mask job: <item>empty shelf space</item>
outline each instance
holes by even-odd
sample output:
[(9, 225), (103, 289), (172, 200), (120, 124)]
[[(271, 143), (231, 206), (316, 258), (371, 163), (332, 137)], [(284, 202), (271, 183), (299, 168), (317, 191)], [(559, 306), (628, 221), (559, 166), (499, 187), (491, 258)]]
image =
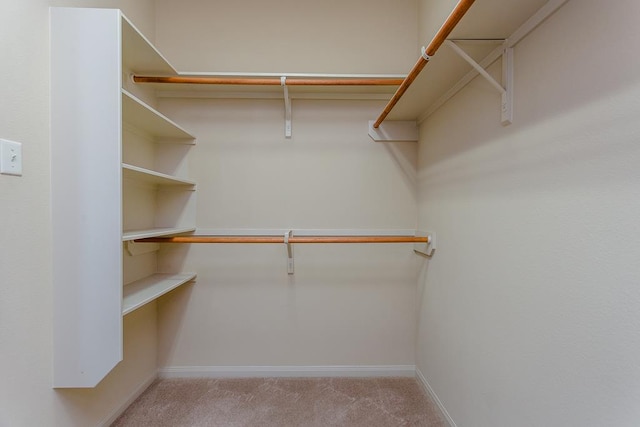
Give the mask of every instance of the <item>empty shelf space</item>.
[(162, 139), (170, 139), (175, 143), (192, 144), (193, 146), (195, 137), (174, 122), (139, 99), (124, 89), (122, 89), (122, 101), (123, 121), (151, 135), (159, 141), (160, 143)]
[(123, 172), (123, 178), (129, 178), (148, 183), (160, 185), (187, 186), (191, 186), (195, 185), (195, 182), (187, 179), (180, 178), (131, 165), (127, 164), (122, 164)]
[(122, 21), (123, 59), (123, 68), (135, 72), (156, 73), (162, 75), (171, 75), (176, 73), (175, 69), (167, 60), (134, 25), (123, 15), (121, 15)]
[(128, 241), (140, 239), (145, 238), (165, 236), (195, 231), (195, 227), (174, 227), (170, 228), (156, 228), (137, 230), (125, 230), (123, 233), (123, 241)]
[(123, 293), (123, 299), (122, 314), (125, 315), (150, 302), (156, 299), (170, 291), (196, 278), (196, 273), (181, 273), (179, 274), (156, 274), (131, 283), (124, 286)]

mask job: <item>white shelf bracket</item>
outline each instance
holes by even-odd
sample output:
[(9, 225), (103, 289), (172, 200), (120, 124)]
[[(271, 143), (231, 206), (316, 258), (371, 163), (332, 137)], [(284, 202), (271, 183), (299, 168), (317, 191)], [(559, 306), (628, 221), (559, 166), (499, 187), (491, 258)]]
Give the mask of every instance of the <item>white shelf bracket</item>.
[(137, 243), (132, 240), (125, 242), (126, 252), (131, 256), (136, 256), (141, 255), (147, 253), (158, 251), (161, 246), (157, 243)]
[(294, 274), (294, 268), (293, 249), (291, 243), (289, 243), (289, 239), (293, 236), (293, 231), (291, 230), (284, 234), (284, 243), (286, 246), (288, 259), (287, 262), (287, 272), (290, 276)]
[(505, 88), (498, 82), (479, 64), (472, 58), (461, 48), (457, 44), (450, 40), (446, 40), (445, 43), (467, 62), (495, 88), (499, 91), (502, 97), (501, 108), (501, 121), (502, 125), (507, 125), (512, 123), (512, 110), (513, 88), (513, 55), (512, 48), (505, 48), (502, 55), (503, 59), (502, 74), (502, 78)]
[(505, 87), (505, 91), (502, 95), (502, 114), (501, 121), (502, 125), (507, 125), (512, 123), (513, 119), (513, 91), (514, 83), (513, 74), (514, 70), (513, 57), (513, 48), (509, 47), (506, 47), (502, 56), (502, 81)]
[(286, 76), (281, 76), (281, 85), (283, 89), (285, 108), (285, 137), (290, 139), (292, 134), (291, 111), (291, 101), (286, 83)]
[(427, 243), (414, 243), (414, 252), (419, 255), (428, 258), (432, 258), (436, 250), (436, 236), (435, 232), (427, 231), (417, 231), (416, 234), (417, 237), (427, 237), (429, 238)]
[(398, 121), (388, 120), (383, 122), (377, 129), (372, 126), (376, 122), (372, 119), (369, 123), (369, 129), (368, 134), (374, 141), (379, 142), (406, 141), (417, 142), (419, 138), (419, 129), (416, 121)]

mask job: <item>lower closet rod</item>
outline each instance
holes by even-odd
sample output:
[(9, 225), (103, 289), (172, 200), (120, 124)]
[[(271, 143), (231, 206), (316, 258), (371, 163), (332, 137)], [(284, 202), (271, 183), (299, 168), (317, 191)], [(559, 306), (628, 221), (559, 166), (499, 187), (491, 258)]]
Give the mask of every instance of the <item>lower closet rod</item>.
[[(288, 243), (292, 244), (303, 243), (430, 243), (430, 236), (399, 236), (389, 235), (387, 236), (292, 236), (288, 238)], [(135, 242), (142, 243), (285, 243), (285, 236), (225, 236), (203, 235), (196, 235), (193, 236), (155, 237), (134, 240)]]

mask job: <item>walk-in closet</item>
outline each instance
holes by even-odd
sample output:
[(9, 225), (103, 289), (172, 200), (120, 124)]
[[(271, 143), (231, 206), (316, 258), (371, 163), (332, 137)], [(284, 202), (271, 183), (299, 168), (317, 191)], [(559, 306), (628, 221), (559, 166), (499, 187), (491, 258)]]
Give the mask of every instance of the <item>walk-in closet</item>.
[(640, 64), (633, 47), (640, 44), (640, 4), (631, 0), (376, 0), (310, 1), (30, 0), (1, 4), (0, 191), (3, 230), (0, 236), (0, 426), (252, 425), (331, 426), (634, 426), (640, 423), (639, 265), (635, 231), (640, 231), (640, 125)]

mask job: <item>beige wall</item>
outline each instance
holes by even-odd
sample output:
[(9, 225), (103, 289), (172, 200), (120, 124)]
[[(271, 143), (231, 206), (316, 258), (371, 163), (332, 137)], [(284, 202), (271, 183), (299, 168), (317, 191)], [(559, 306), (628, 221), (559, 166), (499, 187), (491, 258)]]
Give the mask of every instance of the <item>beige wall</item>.
[[(186, 271), (198, 271), (198, 280), (194, 286), (178, 291), (160, 304), (161, 366), (243, 366), (414, 365), (415, 307), (417, 260), (410, 245), (345, 245), (295, 245), (295, 276), (287, 276), (285, 248), (279, 245), (193, 245), (189, 248), (169, 248)], [(161, 105), (162, 110), (199, 136), (190, 167), (198, 186), (197, 227), (208, 229), (415, 229), (416, 213), (415, 173), (416, 143), (376, 144), (366, 135), (367, 121), (385, 106), (379, 101), (329, 101), (293, 100), (293, 139), (284, 139), (283, 102), (279, 100), (250, 100), (164, 99)]]
[(499, 96), (479, 78), (427, 120), (421, 129), (419, 164), (419, 225), (438, 232), (438, 253), (423, 269), (420, 287), (422, 294), (417, 364), (458, 426), (636, 426), (640, 417), (640, 383), (638, 327), (640, 323), (639, 248), (635, 237), (640, 229), (638, 118), (640, 114), (640, 63), (632, 47), (640, 43), (636, 19), (640, 14), (640, 4), (632, 0), (612, 2), (572, 0), (515, 48), (515, 123), (501, 128)]
[[(419, 228), (435, 230), (439, 236), (437, 257), (425, 264), (402, 247), (295, 247), (296, 274), (292, 279), (285, 274), (284, 247), (172, 247), (180, 263), (199, 272), (199, 282), (160, 300), (160, 361), (163, 366), (383, 364), (413, 364), (415, 271), (422, 264), (416, 363), (458, 425), (500, 426), (515, 425), (636, 425), (639, 418), (638, 276), (638, 161), (637, 126), (640, 65), (632, 48), (639, 42), (634, 19), (640, 12), (635, 1), (604, 2), (588, 0), (568, 4), (516, 47), (515, 122), (507, 128), (499, 126), (499, 99), (483, 80), (476, 80), (422, 125), (416, 188), (414, 146), (373, 144), (366, 138), (364, 122), (380, 110), (379, 102), (294, 101), (293, 140), (283, 140), (282, 106), (280, 101), (164, 100), (160, 106), (200, 136), (191, 168), (199, 182), (199, 227), (314, 228), (414, 228), (417, 208)], [(95, 390), (52, 391), (51, 387), (51, 326), (48, 109), (48, 7), (53, 1), (3, 1), (0, 22), (3, 85), (0, 107), (0, 137), (23, 142), (24, 177), (0, 176), (3, 227), (0, 236), (0, 425), (94, 425), (107, 418), (154, 370), (156, 308), (152, 305), (125, 318), (125, 362)], [(159, 0), (156, 23), (152, 2), (59, 2), (54, 4), (119, 6), (152, 39), (154, 33), (166, 56), (182, 70), (322, 72), (404, 72), (415, 60), (417, 29), (414, 17), (416, 2), (380, 2), (381, 8), (368, 20), (358, 20), (364, 2), (348, 2), (344, 16), (319, 10), (315, 1), (293, 20), (255, 5), (256, 17), (228, 29), (227, 22), (247, 4), (228, 3), (222, 13), (203, 1), (178, 11), (170, 1)], [(385, 27), (403, 26), (377, 54), (369, 48)], [(316, 37), (330, 18), (341, 19), (325, 39)], [(200, 43), (225, 29), (220, 43)], [(347, 28), (346, 21), (364, 23), (356, 29)], [(197, 44), (185, 50), (182, 43), (191, 40)]]
[[(416, 259), (410, 246), (294, 247), (296, 275), (287, 277), (285, 248), (276, 246), (193, 245), (189, 248), (173, 248), (184, 269), (199, 272), (196, 285), (178, 291), (160, 303), (160, 366), (412, 365), (414, 361)], [(262, 100), (166, 99), (159, 105), (163, 111), (199, 136), (189, 168), (198, 184), (197, 226), (201, 229), (416, 229), (415, 144), (382, 145), (373, 143), (366, 134), (368, 120), (377, 117), (385, 102), (293, 100), (293, 139), (284, 139), (284, 108), (282, 99)], [(186, 2), (158, 1), (157, 44), (179, 70), (224, 71), (362, 73), (404, 73), (415, 60), (416, 27), (416, 1), (270, 2), (210, 2), (193, 0)]]
[(417, 0), (343, 0), (317, 1), (281, 0), (274, 2), (255, 0), (225, 1), (187, 0), (179, 2), (168, 0), (157, 0), (157, 45), (180, 71), (278, 72), (335, 73), (407, 73), (416, 60), (417, 26), (416, 12)]
[(0, 4), (0, 49), (3, 65), (0, 71), (0, 78), (4, 83), (0, 92), (0, 137), (23, 142), (23, 177), (0, 176), (2, 230), (0, 235), (0, 375), (0, 426), (91, 426), (105, 420), (146, 380), (155, 373), (156, 331), (156, 311), (153, 305), (125, 318), (125, 360), (95, 390), (51, 390), (52, 372), (52, 314), (49, 197), (49, 82), (48, 6), (53, 5), (64, 6), (71, 5), (121, 7), (135, 19), (139, 26), (153, 35), (155, 25), (152, 1), (111, 2), (99, 1), (19, 1), (3, 0)]

